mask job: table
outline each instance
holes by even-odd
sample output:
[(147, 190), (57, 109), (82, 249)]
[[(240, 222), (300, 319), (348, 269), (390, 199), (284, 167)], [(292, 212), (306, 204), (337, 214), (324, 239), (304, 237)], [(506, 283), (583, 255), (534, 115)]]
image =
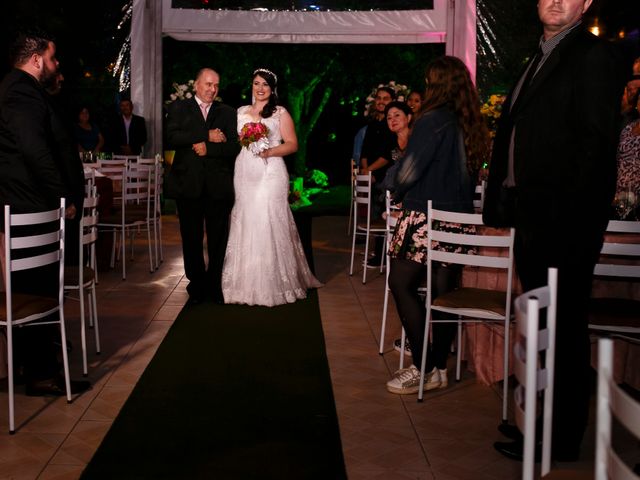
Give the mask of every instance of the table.
[[(468, 361), (468, 369), (476, 374), (478, 382), (489, 385), (504, 379), (502, 352), (504, 348), (504, 327), (498, 323), (465, 323), (463, 331), (464, 358)], [(625, 383), (640, 390), (640, 345), (616, 339), (614, 347), (614, 378), (616, 382)], [(499, 290), (506, 290), (506, 273), (475, 267), (464, 267), (462, 282), (463, 287), (489, 288)], [(640, 282), (609, 280), (596, 278), (593, 283), (592, 297), (612, 296), (640, 300)], [(629, 235), (607, 234), (605, 238), (609, 241), (632, 243), (640, 243), (640, 237)], [(514, 268), (513, 291), (513, 299), (523, 291)], [(593, 339), (591, 360), (592, 368), (597, 369), (597, 341)], [(506, 230), (487, 227), (483, 227), (495, 233), (502, 231), (506, 234)], [(513, 331), (512, 327), (509, 342), (513, 344)], [(511, 357), (508, 365), (513, 366)], [(512, 346), (508, 351), (512, 353)]]

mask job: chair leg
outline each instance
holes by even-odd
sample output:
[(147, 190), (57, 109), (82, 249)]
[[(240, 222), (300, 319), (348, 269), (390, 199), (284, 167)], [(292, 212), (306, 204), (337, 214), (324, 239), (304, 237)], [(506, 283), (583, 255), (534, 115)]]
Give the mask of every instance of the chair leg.
[(93, 319), (94, 331), (96, 347), (96, 353), (99, 354), (101, 353), (98, 319), (97, 311), (96, 290), (95, 283), (91, 286), (90, 295), (90, 299), (92, 307), (91, 308), (91, 312)]
[(462, 347), (461, 349), (462, 343), (462, 323), (459, 319), (458, 323), (457, 336), (456, 343), (457, 341), (456, 364), (456, 381), (460, 381), (461, 375), (461, 357)]
[(387, 314), (388, 309), (389, 289), (388, 285), (389, 269), (389, 257), (387, 254), (386, 259), (387, 268), (384, 298), (383, 305), (383, 314), (382, 319), (380, 336), (379, 345), (379, 354), (381, 355), (383, 354), (384, 346), (385, 334)]
[(405, 328), (402, 328), (401, 335), (401, 345), (400, 354), (399, 369), (405, 368), (404, 367), (405, 347), (406, 337), (406, 333), (404, 329)]
[(120, 250), (122, 257), (121, 261), (122, 265), (122, 279), (126, 281), (126, 229), (123, 227), (121, 230), (121, 246)]
[(81, 337), (82, 358), (83, 366), (83, 375), (86, 377), (88, 374), (87, 356), (86, 333), (86, 326), (85, 303), (85, 299), (86, 293), (82, 285), (80, 285), (78, 290), (78, 294), (80, 306)]
[(154, 259), (152, 251), (151, 234), (151, 227), (150, 223), (147, 223), (146, 228), (147, 226), (147, 237), (148, 249), (149, 257), (150, 273), (152, 273), (155, 271), (154, 264)]
[(354, 228), (352, 242), (351, 256), (350, 265), (349, 275), (352, 276), (353, 274), (354, 256), (355, 252), (356, 236), (358, 235), (357, 230), (357, 228), (354, 224)]
[(504, 350), (503, 355), (504, 355), (503, 364), (503, 397), (502, 414), (502, 418), (503, 424), (507, 422), (508, 389), (509, 377), (509, 359), (510, 331), (510, 322), (508, 318), (505, 322)]
[(363, 272), (362, 283), (366, 285), (367, 264), (368, 259), (369, 243), (370, 238), (369, 234), (369, 230), (367, 230), (365, 236), (365, 250), (364, 255)]
[(59, 322), (60, 328), (62, 349), (63, 363), (63, 368), (64, 372), (67, 401), (69, 403), (71, 403), (71, 390), (70, 381), (69, 364), (67, 346), (66, 331), (64, 319), (64, 313), (62, 307), (59, 312), (60, 318)]
[(8, 389), (9, 411), (9, 434), (15, 434), (15, 420), (14, 385), (14, 373), (13, 350), (13, 342), (12, 327), (8, 325), (6, 329), (7, 337), (7, 355), (8, 377)]

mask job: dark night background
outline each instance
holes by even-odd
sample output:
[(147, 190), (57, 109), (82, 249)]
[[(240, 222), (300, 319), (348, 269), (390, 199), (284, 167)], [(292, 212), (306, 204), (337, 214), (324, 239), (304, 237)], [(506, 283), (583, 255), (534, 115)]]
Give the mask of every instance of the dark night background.
[[(221, 97), (234, 107), (246, 103), (249, 81), (246, 76), (257, 66), (267, 66), (280, 73), (282, 99), (288, 87), (305, 75), (314, 75), (322, 65), (331, 64), (331, 69), (322, 82), (332, 86), (331, 96), (309, 140), (307, 166), (327, 171), (332, 183), (347, 183), (347, 168), (354, 134), (363, 122), (364, 99), (376, 85), (393, 80), (413, 88), (422, 88), (422, 74), (427, 61), (444, 52), (444, 45), (351, 45), (337, 49), (335, 45), (257, 44), (212, 44), (176, 41), (164, 38), (164, 97), (168, 99), (172, 82), (186, 83), (200, 66), (210, 65), (219, 70), (223, 78)], [(117, 27), (123, 17), (124, 0), (83, 1), (79, 0), (4, 2), (0, 22), (0, 75), (9, 70), (7, 59), (8, 46), (18, 29), (25, 25), (44, 28), (55, 36), (65, 84), (63, 91), (71, 114), (80, 105), (89, 105), (93, 120), (101, 124), (116, 110), (119, 98), (118, 83), (111, 73), (119, 51), (130, 27), (130, 21), (119, 31)], [(514, 80), (540, 34), (535, 2), (531, 0), (478, 0), (478, 86), (483, 99), (492, 93), (503, 93)], [(596, 19), (604, 37), (615, 43), (628, 61), (640, 55), (640, 11), (637, 0), (596, 0), (584, 22), (591, 26)], [(172, 0), (186, 4), (214, 8), (233, 7), (237, 5), (273, 8), (304, 7), (312, 2), (284, 0), (246, 2), (208, 0)], [(404, 9), (432, 3), (412, 0), (382, 1), (380, 7)], [(348, 9), (363, 2), (330, 0), (314, 2), (319, 8)], [(620, 30), (625, 30), (626, 38), (619, 38)], [(367, 8), (372, 8), (372, 2), (367, 2)]]

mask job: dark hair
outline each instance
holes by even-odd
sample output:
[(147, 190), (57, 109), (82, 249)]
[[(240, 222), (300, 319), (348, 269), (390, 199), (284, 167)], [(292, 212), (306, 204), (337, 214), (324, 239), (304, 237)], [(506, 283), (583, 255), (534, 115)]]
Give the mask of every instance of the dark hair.
[(10, 48), (10, 62), (15, 67), (24, 65), (32, 55), (37, 54), (41, 55), (47, 50), (49, 43), (54, 41), (53, 36), (39, 29), (30, 29), (19, 33)]
[(387, 92), (391, 96), (392, 100), (395, 100), (397, 97), (396, 91), (391, 87), (387, 86), (381, 86), (383, 87), (378, 87), (376, 90), (376, 94), (381, 91)]
[(410, 107), (404, 102), (397, 101), (393, 101), (386, 105), (384, 112), (385, 118), (391, 108), (396, 108), (400, 110), (408, 116), (412, 114), (414, 114), (413, 113)]
[(418, 118), (427, 112), (445, 106), (452, 110), (458, 119), (463, 135), (467, 159), (467, 167), (471, 176), (475, 177), (484, 163), (489, 160), (490, 140), (488, 128), (485, 121), (480, 112), (480, 99), (471, 79), (469, 71), (464, 63), (459, 58), (451, 56), (441, 56), (430, 62), (426, 69), (425, 78), (428, 81), (423, 103), (418, 113)]
[(270, 70), (264, 69), (258, 69), (254, 71), (252, 78), (252, 82), (258, 75), (265, 80), (271, 89), (271, 93), (267, 103), (264, 107), (260, 113), (262, 118), (268, 118), (273, 115), (276, 110), (278, 104), (277, 85), (277, 77)]

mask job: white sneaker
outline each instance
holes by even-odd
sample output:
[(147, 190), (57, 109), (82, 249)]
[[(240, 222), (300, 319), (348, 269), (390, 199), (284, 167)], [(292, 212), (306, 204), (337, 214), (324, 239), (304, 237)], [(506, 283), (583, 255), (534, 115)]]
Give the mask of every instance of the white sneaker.
[(391, 380), (388, 381), (386, 385), (389, 392), (402, 395), (417, 393), (419, 390), (420, 372), (413, 364), (408, 368), (401, 369), (395, 372)]
[(427, 391), (429, 390), (446, 388), (448, 386), (447, 369), (438, 369), (435, 367), (426, 375), (425, 379), (424, 390)]

